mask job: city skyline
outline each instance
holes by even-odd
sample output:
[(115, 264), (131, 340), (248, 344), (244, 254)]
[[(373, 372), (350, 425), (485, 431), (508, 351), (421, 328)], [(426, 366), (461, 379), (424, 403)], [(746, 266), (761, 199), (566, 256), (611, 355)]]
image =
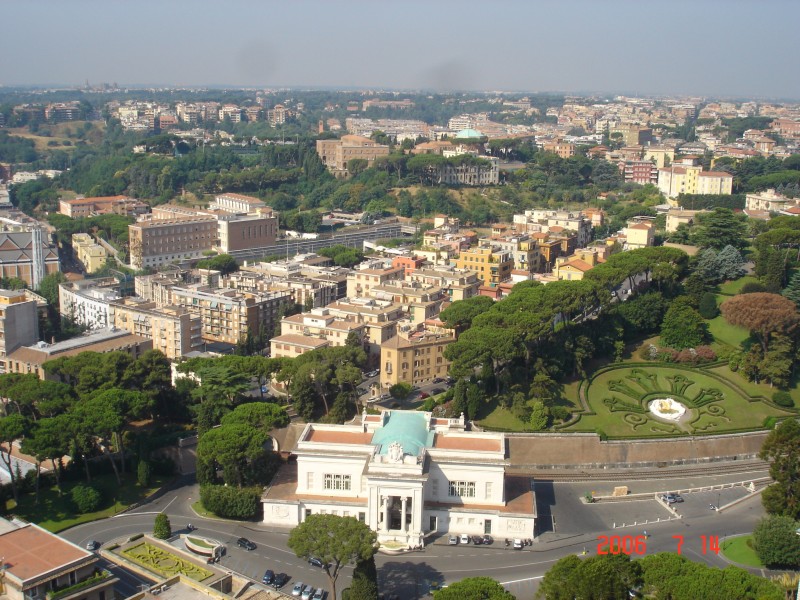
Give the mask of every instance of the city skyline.
[(0, 41), (0, 53), (14, 58), (0, 65), (0, 86), (66, 85), (115, 81), (124, 86), (409, 89), (444, 91), (500, 90), (525, 92), (604, 93), (746, 97), (800, 99), (800, 80), (780, 76), (782, 57), (798, 56), (800, 41), (791, 29), (800, 17), (800, 5), (782, 0), (766, 3), (709, 0), (698, 4), (682, 0), (663, 5), (648, 1), (498, 2), (488, 6), (471, 0), (428, 4), (415, 0), (398, 5), (357, 0), (337, 3), (307, 0), (284, 4), (238, 0), (219, 5), (206, 0), (162, 2), (104, 3), (88, 0), (66, 3), (50, 0), (34, 3), (13, 0), (5, 5), (8, 27)]

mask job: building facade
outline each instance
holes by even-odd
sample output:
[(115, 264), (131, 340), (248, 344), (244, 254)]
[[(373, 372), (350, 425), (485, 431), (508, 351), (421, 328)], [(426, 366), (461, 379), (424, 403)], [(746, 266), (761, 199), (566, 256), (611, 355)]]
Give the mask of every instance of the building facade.
[(363, 414), (359, 425), (335, 425), (307, 424), (293, 452), (298, 459), (285, 465), (262, 497), (264, 524), (292, 528), (313, 514), (333, 514), (353, 517), (365, 523), (378, 534), (378, 542), (392, 542), (411, 547), (424, 547), (427, 536), (446, 533), (531, 538), (535, 535), (536, 505), (531, 479), (527, 477), (513, 477), (505, 474), (506, 446), (504, 434), (465, 432), (464, 418), (439, 419), (426, 412), (384, 411), (378, 415)]
[[(27, 298), (24, 291), (6, 290), (0, 290), (0, 360), (4, 360), (8, 353), (12, 352), (20, 347), (35, 344), (39, 338), (38, 310), (36, 301)], [(0, 369), (4, 369), (4, 363), (0, 365)]]
[(444, 349), (456, 340), (451, 331), (442, 329), (410, 329), (404, 332), (401, 328), (395, 337), (388, 340), (381, 346), (380, 377), (381, 388), (385, 390), (398, 383), (407, 383), (413, 386), (429, 383), (434, 379), (447, 377), (450, 362), (444, 357)]

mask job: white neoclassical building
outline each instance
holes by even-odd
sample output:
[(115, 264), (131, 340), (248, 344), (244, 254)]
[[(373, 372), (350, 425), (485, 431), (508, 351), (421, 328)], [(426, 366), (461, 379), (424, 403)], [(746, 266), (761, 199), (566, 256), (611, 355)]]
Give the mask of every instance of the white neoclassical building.
[(356, 517), (378, 532), (378, 541), (406, 543), (411, 547), (424, 545), (425, 536), (443, 533), (533, 538), (535, 534), (536, 502), (531, 478), (506, 475), (506, 443), (504, 433), (465, 432), (463, 414), (460, 419), (433, 418), (431, 413), (387, 410), (378, 415), (362, 415), (361, 425), (307, 424), (293, 452), (295, 458), (283, 467), (263, 496), (264, 523), (277, 526), (294, 527), (311, 514), (323, 513)]

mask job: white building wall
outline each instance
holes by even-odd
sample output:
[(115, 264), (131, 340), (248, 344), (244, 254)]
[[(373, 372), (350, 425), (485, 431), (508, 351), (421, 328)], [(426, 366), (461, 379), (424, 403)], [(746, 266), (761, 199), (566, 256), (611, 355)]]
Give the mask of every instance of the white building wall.
[[(428, 483), (425, 489), (425, 499), (433, 502), (473, 504), (496, 504), (500, 507), (503, 503), (504, 471), (503, 466), (487, 466), (471, 464), (456, 464), (438, 463), (432, 460), (430, 466)], [(475, 497), (470, 497), (449, 496), (449, 484), (456, 481), (469, 482), (475, 482)]]
[(74, 292), (59, 285), (59, 310), (60, 314), (73, 320), (78, 324), (93, 329), (101, 329), (109, 326), (109, 300), (92, 298), (83, 294)]
[[(298, 475), (297, 494), (325, 495), (334, 498), (346, 498), (365, 497), (362, 493), (362, 475), (367, 458), (360, 457), (353, 459), (337, 456), (323, 457), (317, 456), (307, 459), (301, 456), (298, 459)], [(344, 490), (324, 489), (325, 474), (350, 475), (351, 487), (350, 491)]]

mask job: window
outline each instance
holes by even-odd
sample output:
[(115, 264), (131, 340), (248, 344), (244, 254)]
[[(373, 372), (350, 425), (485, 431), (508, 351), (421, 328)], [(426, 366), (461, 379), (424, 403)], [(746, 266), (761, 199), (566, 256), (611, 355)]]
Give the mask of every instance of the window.
[(439, 493), (439, 480), (437, 479), (432, 479), (431, 484), (431, 492), (433, 497), (438, 497)]
[(308, 472), (307, 475), (307, 489), (313, 489), (314, 485), (314, 473), (312, 472)]
[(331, 474), (325, 474), (324, 483), (324, 489), (329, 490), (351, 490), (351, 475)]
[(491, 499), (492, 497), (492, 482), (486, 482), (485, 487), (485, 495), (486, 499)]
[(448, 496), (453, 497), (469, 497), (474, 498), (476, 494), (475, 486), (475, 482), (455, 481), (451, 481), (449, 484)]

